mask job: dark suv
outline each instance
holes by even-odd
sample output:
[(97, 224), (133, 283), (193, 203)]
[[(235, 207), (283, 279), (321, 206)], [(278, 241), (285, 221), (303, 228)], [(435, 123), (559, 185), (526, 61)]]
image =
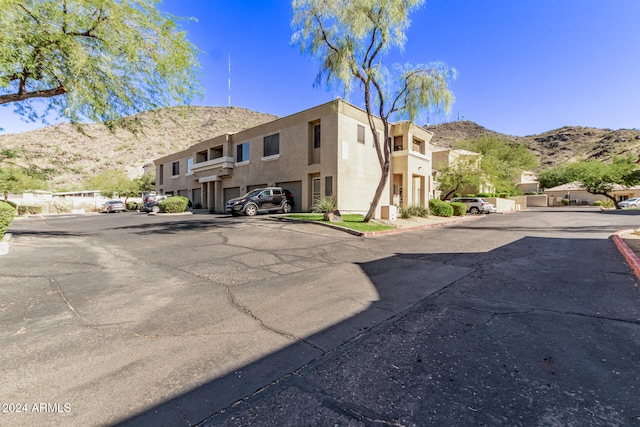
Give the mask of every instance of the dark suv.
[(295, 205), (293, 195), (290, 191), (279, 187), (267, 187), (253, 190), (241, 197), (228, 200), (225, 207), (226, 212), (236, 216), (243, 214), (249, 216), (253, 216), (260, 212), (276, 212), (280, 211), (284, 213), (290, 213)]
[(160, 211), (159, 202), (167, 198), (167, 195), (155, 195), (151, 194), (146, 196), (143, 200), (143, 204), (140, 209), (141, 212), (150, 212), (157, 213)]

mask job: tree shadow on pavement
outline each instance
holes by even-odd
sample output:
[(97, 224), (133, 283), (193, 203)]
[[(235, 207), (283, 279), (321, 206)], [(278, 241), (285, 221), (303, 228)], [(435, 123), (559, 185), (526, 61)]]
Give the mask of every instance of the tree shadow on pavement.
[[(589, 425), (595, 416), (604, 423), (628, 420), (624, 414), (640, 415), (635, 393), (617, 393), (613, 390), (632, 390), (638, 378), (628, 371), (638, 365), (639, 344), (632, 337), (640, 319), (640, 298), (635, 279), (610, 240), (594, 239), (555, 239), (527, 237), (489, 252), (469, 253), (406, 253), (358, 264), (378, 292), (378, 299), (362, 312), (247, 365), (119, 423), (123, 426), (195, 425), (290, 424), (377, 424), (371, 420), (387, 423), (435, 425), (439, 423), (458, 424), (465, 418), (471, 424), (497, 424), (528, 425), (550, 421), (551, 410), (558, 421)], [(611, 376), (611, 369), (624, 370), (628, 375)], [(282, 401), (288, 389), (288, 401)]]

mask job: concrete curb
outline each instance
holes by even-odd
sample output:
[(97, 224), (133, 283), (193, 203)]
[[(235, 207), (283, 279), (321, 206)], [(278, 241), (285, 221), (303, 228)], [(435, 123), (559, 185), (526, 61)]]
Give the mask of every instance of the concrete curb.
[(475, 216), (463, 217), (457, 220), (438, 222), (440, 223), (426, 224), (420, 225), (413, 227), (402, 227), (393, 229), (369, 232), (363, 232), (340, 226), (334, 223), (329, 223), (317, 221), (293, 218), (273, 217), (281, 220), (290, 221), (295, 222), (295, 221), (314, 224), (342, 231), (355, 236), (362, 237), (373, 237), (383, 235), (393, 234), (412, 231), (429, 228), (441, 227), (462, 222), (477, 220), (485, 216), (480, 215)]
[(394, 234), (399, 233), (419, 230), (429, 228), (433, 228), (446, 226), (463, 222), (471, 221), (479, 219), (485, 217), (481, 215), (463, 217), (459, 219), (455, 220), (436, 223), (430, 224), (425, 224), (413, 227), (407, 227), (388, 230), (377, 231), (371, 232), (364, 232), (360, 233), (361, 236), (368, 237), (373, 237), (383, 235)]
[(9, 242), (11, 239), (11, 233), (5, 233), (5, 234), (0, 242), (0, 256), (7, 254), (9, 251)]
[(613, 240), (617, 247), (624, 257), (627, 262), (633, 270), (637, 278), (640, 279), (640, 258), (629, 247), (620, 236), (625, 233), (633, 232), (633, 229), (628, 229), (617, 231), (613, 236)]

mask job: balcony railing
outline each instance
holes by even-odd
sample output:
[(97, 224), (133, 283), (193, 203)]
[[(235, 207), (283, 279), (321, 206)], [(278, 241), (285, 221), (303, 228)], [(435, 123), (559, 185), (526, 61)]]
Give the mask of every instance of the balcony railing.
[(234, 165), (234, 161), (233, 157), (220, 157), (214, 159), (198, 163), (192, 164), (191, 171), (194, 173), (213, 170), (220, 169), (218, 175), (229, 175), (233, 169)]

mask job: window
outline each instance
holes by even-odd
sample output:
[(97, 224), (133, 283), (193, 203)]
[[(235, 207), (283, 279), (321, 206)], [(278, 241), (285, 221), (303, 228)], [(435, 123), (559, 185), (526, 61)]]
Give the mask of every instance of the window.
[(158, 180), (160, 185), (163, 185), (164, 183), (164, 165), (160, 165), (159, 168), (159, 178)]
[(188, 158), (187, 161), (187, 174), (192, 174), (192, 169), (191, 171), (194, 162), (193, 159), (194, 158)]
[(333, 196), (332, 183), (332, 176), (326, 176), (325, 179), (325, 196), (329, 196), (327, 197)]
[(179, 161), (177, 161), (172, 163), (172, 176), (178, 176), (180, 172), (179, 169)]
[(317, 124), (313, 126), (313, 134), (314, 148), (320, 148), (321, 144), (321, 131), (320, 124)]
[(236, 157), (236, 161), (237, 163), (250, 161), (249, 160), (249, 142), (244, 142), (244, 143), (237, 145), (236, 150), (237, 150)]
[(394, 137), (394, 141), (393, 148), (394, 146), (394, 151), (400, 151), (404, 149), (403, 146), (403, 136), (401, 135), (400, 136), (396, 136)]
[(361, 125), (357, 125), (357, 142), (360, 143), (365, 143), (365, 130), (364, 126)]
[(424, 142), (416, 138), (414, 138), (413, 141), (413, 145), (412, 150), (418, 152), (422, 154), (425, 154), (425, 146)]
[(279, 155), (279, 134), (276, 134), (265, 137), (264, 138), (263, 156), (265, 157)]

